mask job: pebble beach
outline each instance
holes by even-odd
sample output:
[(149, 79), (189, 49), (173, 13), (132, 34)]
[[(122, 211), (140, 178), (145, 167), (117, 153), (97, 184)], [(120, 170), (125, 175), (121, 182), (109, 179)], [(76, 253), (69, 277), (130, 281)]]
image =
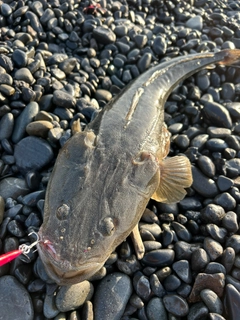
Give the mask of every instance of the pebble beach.
[[(31, 232), (38, 232), (43, 220), (46, 187), (59, 151), (73, 134), (74, 123), (79, 119), (81, 131), (102, 108), (134, 79), (153, 66), (179, 56), (204, 52), (217, 52), (224, 49), (240, 49), (240, 2), (236, 0), (168, 0), (102, 0), (95, 2), (84, 0), (55, 0), (21, 1), (0, 0), (0, 254), (18, 249), (19, 245), (33, 243), (36, 239)], [(240, 115), (240, 62), (230, 66), (212, 66), (197, 73), (180, 84), (170, 95), (165, 105), (165, 122), (171, 134), (170, 157), (181, 154), (186, 155), (192, 164), (193, 184), (187, 191), (187, 196), (178, 203), (169, 205), (150, 200), (139, 224), (140, 232), (146, 252), (142, 260), (137, 260), (130, 236), (113, 252), (102, 269), (90, 279), (74, 285), (58, 286), (48, 277), (36, 250), (31, 250), (28, 257), (21, 255), (11, 262), (0, 267), (0, 319), (33, 320), (53, 319), (58, 320), (238, 320), (240, 311)]]

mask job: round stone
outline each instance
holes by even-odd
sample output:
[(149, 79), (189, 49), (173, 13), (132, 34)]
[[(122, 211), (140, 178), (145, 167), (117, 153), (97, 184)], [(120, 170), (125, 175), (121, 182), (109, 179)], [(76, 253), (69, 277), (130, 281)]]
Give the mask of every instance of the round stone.
[(0, 301), (1, 315), (2, 319), (8, 319), (29, 320), (33, 320), (34, 316), (32, 301), (30, 296), (28, 292), (23, 285), (18, 282), (13, 276), (8, 275), (0, 277)]

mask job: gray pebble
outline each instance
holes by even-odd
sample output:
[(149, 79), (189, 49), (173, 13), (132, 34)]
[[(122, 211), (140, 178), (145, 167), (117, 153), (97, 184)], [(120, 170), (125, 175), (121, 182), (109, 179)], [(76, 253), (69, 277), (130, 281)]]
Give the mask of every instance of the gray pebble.
[(21, 68), (26, 67), (28, 59), (28, 57), (26, 53), (23, 50), (17, 49), (13, 51), (12, 59), (16, 67)]
[(211, 179), (205, 176), (200, 170), (193, 166), (192, 165), (193, 182), (192, 187), (201, 195), (208, 198), (210, 197), (210, 198), (215, 196), (218, 194), (218, 190), (214, 180)]
[(187, 320), (198, 320), (206, 318), (209, 312), (208, 309), (203, 302), (197, 302), (199, 303), (195, 303), (190, 306), (188, 315), (187, 316)]
[(215, 292), (209, 289), (205, 289), (201, 291), (200, 295), (203, 301), (206, 305), (210, 311), (211, 312), (219, 314), (222, 314), (223, 312), (223, 307), (222, 303), (220, 299)]
[(226, 244), (226, 247), (232, 247), (234, 250), (236, 254), (240, 252), (240, 235), (236, 234), (235, 234), (231, 236), (227, 239), (225, 246)]
[(12, 141), (15, 143), (17, 143), (24, 137), (25, 133), (26, 126), (32, 121), (39, 111), (39, 107), (38, 103), (34, 102), (30, 102), (24, 109), (17, 119), (15, 121), (14, 128), (12, 136)]
[(215, 166), (211, 159), (209, 157), (202, 155), (198, 158), (198, 159), (197, 163), (199, 167), (204, 174), (210, 178), (213, 178), (215, 174), (216, 170)]
[(231, 319), (238, 319), (239, 315), (240, 294), (240, 292), (231, 284), (227, 284), (226, 287), (226, 300), (228, 311), (228, 315), (230, 318)]
[(216, 225), (211, 223), (206, 225), (206, 229), (209, 234), (215, 240), (221, 243), (223, 243), (225, 241), (227, 234), (227, 230), (225, 228), (221, 228)]
[(142, 260), (144, 264), (155, 267), (163, 267), (172, 264), (175, 254), (173, 250), (169, 249), (161, 249), (159, 250), (155, 250), (145, 254)]
[(151, 293), (150, 284), (148, 278), (141, 273), (142, 272), (137, 272), (133, 279), (133, 284), (135, 291), (139, 297), (146, 301), (148, 301), (148, 297), (149, 298)]
[(221, 105), (215, 102), (205, 101), (203, 100), (204, 107), (203, 110), (203, 117), (211, 123), (211, 125), (215, 125), (217, 126), (231, 129), (232, 125), (232, 121), (229, 113), (228, 110)]
[(238, 229), (239, 225), (238, 227), (237, 214), (233, 211), (228, 211), (224, 217), (223, 216), (222, 222), (222, 226), (226, 228), (229, 232), (233, 232), (235, 233)]
[(233, 180), (229, 178), (222, 175), (219, 175), (217, 181), (217, 185), (219, 189), (221, 192), (226, 191), (232, 187), (233, 185)]
[(221, 94), (223, 99), (226, 100), (234, 100), (235, 94), (235, 87), (233, 83), (231, 83), (225, 82), (224, 84), (223, 82)]
[(164, 305), (168, 312), (169, 312), (178, 317), (183, 317), (187, 315), (189, 311), (189, 309), (187, 301), (185, 299), (178, 295), (172, 294), (174, 295), (168, 295), (164, 296), (163, 301)]
[(221, 221), (225, 215), (224, 209), (219, 205), (213, 204), (208, 204), (206, 207), (201, 210), (201, 219), (206, 222), (213, 223), (219, 225)]
[(161, 298), (155, 297), (149, 301), (149, 302), (146, 309), (147, 316), (149, 320), (156, 320), (160, 319), (162, 320), (166, 320), (168, 319), (167, 312), (163, 303), (163, 301)]
[(222, 265), (225, 267), (227, 273), (229, 273), (233, 266), (235, 262), (235, 252), (233, 248), (231, 247), (227, 247), (223, 252), (221, 260)]
[(74, 97), (68, 93), (62, 90), (55, 90), (53, 94), (53, 98), (52, 100), (54, 104), (58, 107), (69, 108), (74, 108), (76, 103), (76, 101)]
[(17, 199), (18, 196), (27, 194), (29, 191), (29, 189), (24, 179), (20, 178), (8, 177), (0, 181), (0, 185), (1, 195), (4, 199), (10, 198)]
[(94, 289), (92, 284), (88, 281), (84, 281), (74, 285), (62, 286), (57, 293), (56, 298), (56, 307), (57, 307), (59, 311), (64, 312), (76, 309), (83, 305), (87, 300), (90, 300), (93, 294)]
[(183, 280), (185, 283), (190, 284), (192, 281), (192, 276), (189, 264), (190, 263), (186, 260), (180, 260), (173, 263), (172, 267), (173, 269), (181, 280)]
[(191, 266), (192, 270), (196, 271), (200, 271), (203, 270), (210, 261), (210, 259), (207, 253), (203, 248), (200, 248), (194, 251), (193, 252), (191, 256)]
[(222, 255), (223, 251), (223, 246), (222, 248), (221, 244), (214, 240), (209, 237), (205, 237), (204, 240), (203, 247), (206, 251), (208, 255), (209, 256), (211, 261), (215, 261), (216, 259)]
[(51, 147), (48, 142), (37, 137), (29, 136), (19, 141), (16, 146), (14, 152), (14, 156), (16, 160), (16, 164), (21, 171), (26, 173), (31, 170), (39, 170), (50, 162), (53, 158), (53, 152)]
[(157, 55), (164, 55), (166, 53), (167, 45), (165, 38), (161, 36), (157, 36), (154, 40), (152, 50), (153, 48), (154, 53)]
[(23, 81), (29, 84), (33, 84), (35, 81), (35, 80), (32, 75), (29, 69), (27, 68), (20, 68), (22, 69), (18, 69), (15, 73), (14, 78), (17, 80)]
[(55, 301), (55, 295), (46, 295), (44, 300), (43, 309), (43, 313), (46, 318), (53, 318), (57, 316), (60, 313), (56, 306)]
[(195, 29), (201, 31), (203, 27), (203, 21), (202, 17), (197, 15), (197, 16), (190, 18), (186, 23), (186, 27), (188, 28)]
[(225, 211), (233, 210), (236, 206), (236, 200), (227, 192), (225, 192), (218, 195), (214, 198), (214, 203), (223, 207)]
[(116, 39), (116, 35), (113, 32), (113, 31), (105, 27), (101, 26), (97, 27), (98, 28), (93, 29), (93, 36), (96, 40), (98, 42), (105, 45), (109, 44), (114, 43)]
[[(29, 320), (33, 320), (34, 314), (32, 302), (31, 298), (29, 294), (23, 285), (18, 282), (13, 276), (6, 275), (0, 278), (0, 299), (1, 315), (2, 319), (8, 319)], [(11, 303), (8, 302), (11, 301)]]
[[(120, 320), (123, 314), (128, 301), (132, 293), (132, 287), (130, 278), (128, 276), (118, 272), (116, 272), (106, 276), (100, 283), (95, 292), (93, 305), (94, 309), (94, 315), (96, 319), (105, 319)], [(112, 294), (114, 291), (114, 295)]]
[(2, 117), (0, 121), (0, 140), (7, 139), (9, 139), (11, 137), (14, 125), (14, 118), (12, 113), (8, 113)]

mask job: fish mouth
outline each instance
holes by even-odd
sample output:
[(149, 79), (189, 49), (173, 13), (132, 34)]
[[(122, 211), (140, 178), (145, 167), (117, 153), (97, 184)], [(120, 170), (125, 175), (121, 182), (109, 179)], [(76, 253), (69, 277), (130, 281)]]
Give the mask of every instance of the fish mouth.
[(70, 285), (78, 283), (88, 279), (101, 269), (104, 263), (96, 262), (86, 262), (82, 265), (76, 266), (72, 266), (70, 262), (61, 258), (50, 244), (46, 245), (46, 242), (41, 241), (37, 244), (39, 255), (42, 261), (45, 268), (46, 272), (51, 279), (59, 285)]

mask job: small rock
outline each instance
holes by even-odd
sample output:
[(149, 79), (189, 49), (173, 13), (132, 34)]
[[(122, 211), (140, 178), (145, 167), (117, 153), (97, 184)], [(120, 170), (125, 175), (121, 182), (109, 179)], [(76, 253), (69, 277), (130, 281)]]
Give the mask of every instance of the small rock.
[(164, 306), (163, 301), (162, 299), (157, 297), (153, 297), (149, 302), (146, 309), (146, 312), (149, 320), (156, 320), (160, 319), (163, 320), (167, 320), (168, 318), (166, 310)]
[(169, 312), (178, 317), (183, 317), (187, 315), (189, 311), (189, 309), (187, 301), (185, 299), (178, 295), (172, 294), (174, 295), (165, 295), (163, 299), (163, 301), (164, 305), (168, 312)]
[(222, 314), (223, 312), (223, 306), (221, 301), (215, 292), (209, 289), (205, 289), (200, 292), (200, 294), (201, 298), (208, 308), (210, 312), (213, 312), (218, 314)]
[(38, 170), (47, 165), (53, 158), (53, 152), (51, 147), (48, 142), (37, 137), (29, 136), (19, 141), (16, 146), (14, 152), (14, 156), (16, 160), (16, 164), (20, 170), (26, 173), (31, 170)]
[(225, 284), (225, 275), (221, 273), (209, 274), (203, 273), (199, 273), (196, 277), (191, 293), (188, 299), (189, 303), (194, 303), (201, 300), (200, 296), (200, 292), (204, 289), (210, 289), (216, 293), (218, 297), (222, 297)]
[(218, 194), (218, 190), (214, 180), (211, 179), (202, 174), (202, 172), (198, 169), (196, 167), (192, 166), (193, 182), (192, 187), (201, 195), (208, 198), (214, 197)]
[(96, 319), (103, 319), (120, 320), (123, 314), (126, 307), (128, 301), (132, 293), (132, 287), (130, 278), (126, 275), (118, 272), (116, 272), (106, 276), (100, 283), (96, 290), (93, 303), (94, 311), (94, 315)]
[(60, 288), (56, 296), (56, 306), (60, 312), (66, 312), (78, 308), (84, 304), (87, 300), (90, 300), (93, 294), (94, 289), (92, 284), (88, 281), (84, 281), (74, 285), (62, 286)]
[[(8, 319), (29, 320), (33, 320), (34, 316), (32, 301), (30, 296), (28, 292), (23, 285), (18, 282), (13, 276), (6, 275), (0, 278), (0, 301), (1, 315), (2, 319)], [(11, 301), (11, 303), (8, 302)]]

